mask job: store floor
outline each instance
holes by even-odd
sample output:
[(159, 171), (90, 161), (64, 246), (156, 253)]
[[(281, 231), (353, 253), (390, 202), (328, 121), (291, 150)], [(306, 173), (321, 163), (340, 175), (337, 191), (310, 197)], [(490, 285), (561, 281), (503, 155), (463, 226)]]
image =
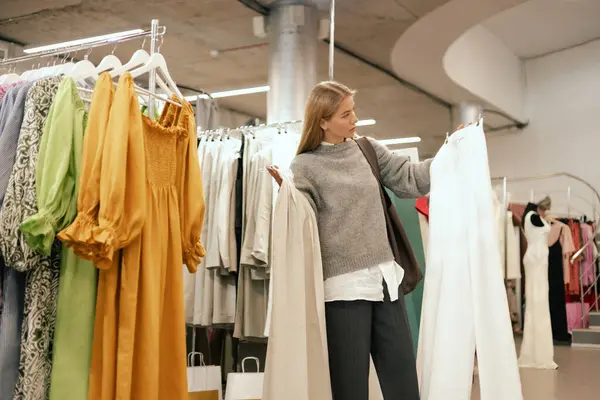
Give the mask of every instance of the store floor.
[[(560, 367), (554, 371), (529, 369), (521, 369), (521, 376), (524, 400), (600, 400), (600, 349), (562, 347), (555, 347), (555, 361)], [(478, 381), (476, 377), (473, 389), (472, 400), (480, 400)]]

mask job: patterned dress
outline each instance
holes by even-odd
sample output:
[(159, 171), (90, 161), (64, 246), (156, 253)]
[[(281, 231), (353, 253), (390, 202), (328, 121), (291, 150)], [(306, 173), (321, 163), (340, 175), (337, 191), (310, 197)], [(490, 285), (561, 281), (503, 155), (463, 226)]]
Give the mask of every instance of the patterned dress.
[[(77, 195), (85, 126), (88, 118), (84, 103), (78, 93), (73, 78), (65, 78), (60, 85), (46, 122), (38, 159), (36, 178), (38, 213), (23, 222), (20, 229), (30, 247), (36, 249), (39, 253), (49, 255), (57, 232), (72, 222), (77, 212)], [(95, 310), (97, 271), (92, 263), (78, 258), (70, 248), (62, 247), (61, 262), (55, 327), (52, 350), (53, 356), (49, 400), (81, 400), (87, 398)], [(109, 90), (113, 83), (108, 81)]]
[(25, 113), (18, 144), (15, 162), (0, 214), (0, 245), (7, 267), (26, 272), (25, 303), (20, 348), (19, 374), (14, 393), (14, 400), (35, 399), (43, 400), (47, 398), (49, 388), (52, 356), (51, 352), (56, 310), (60, 262), (60, 243), (56, 242), (49, 257), (37, 253), (28, 246), (19, 227), (24, 220), (37, 212), (36, 183), (35, 175), (41, 139), (45, 122), (62, 77), (53, 77), (37, 81), (29, 91), (25, 107)]

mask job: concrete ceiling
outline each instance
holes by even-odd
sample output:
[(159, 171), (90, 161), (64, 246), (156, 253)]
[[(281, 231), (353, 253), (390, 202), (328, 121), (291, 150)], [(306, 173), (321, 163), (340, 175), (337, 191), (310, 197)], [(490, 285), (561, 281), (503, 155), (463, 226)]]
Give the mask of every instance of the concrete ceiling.
[[(196, 90), (216, 91), (262, 85), (268, 81), (268, 49), (263, 40), (255, 37), (252, 30), (252, 17), (259, 15), (237, 0), (149, 0), (142, 3), (124, 0), (57, 0), (50, 2), (42, 0), (2, 0), (0, 11), (0, 38), (28, 45), (41, 45), (142, 27), (147, 28), (152, 18), (157, 18), (168, 28), (161, 51), (166, 57), (171, 74), (180, 86)], [(448, 109), (424, 95), (404, 86), (392, 77), (338, 50), (335, 56), (335, 78), (358, 90), (357, 98), (359, 118), (377, 118), (377, 125), (363, 128), (361, 133), (381, 138), (404, 136), (423, 136), (422, 146), (427, 146), (428, 137), (443, 137), (450, 124)], [(385, 69), (391, 69), (390, 53), (394, 43), (411, 24), (427, 13), (448, 1), (445, 0), (346, 0), (337, 2), (336, 19), (336, 42)], [(262, 118), (266, 117), (266, 94), (223, 99), (219, 101), (220, 106), (237, 110), (246, 114)], [(124, 61), (141, 45), (141, 40), (120, 44), (114, 54)], [(322, 42), (319, 46), (319, 79), (327, 79), (328, 57), (327, 45)], [(93, 49), (89, 60), (98, 63), (104, 55), (112, 52), (112, 47)], [(223, 53), (215, 58), (210, 55), (210, 51), (250, 45), (259, 45), (249, 49)]]
[[(237, 0), (151, 0), (141, 3), (125, 0), (52, 0), (2, 0), (0, 11), (0, 38), (26, 45), (40, 45), (141, 27), (148, 28), (152, 17), (168, 28), (161, 49), (167, 60), (171, 74), (181, 87), (190, 93), (200, 90), (211, 92), (266, 84), (268, 79), (268, 50), (264, 39), (255, 38), (252, 31), (252, 18), (258, 14)], [(436, 150), (450, 126), (450, 112), (444, 104), (404, 85), (389, 71), (399, 71), (401, 77), (430, 91), (431, 80), (421, 81), (392, 63), (392, 48), (417, 21), (427, 19), (437, 11), (453, 4), (468, 3), (467, 10), (483, 10), (496, 1), (400, 0), (344, 0), (336, 2), (336, 43), (380, 68), (375, 68), (342, 51), (336, 51), (335, 78), (358, 90), (357, 101), (359, 118), (375, 118), (377, 125), (361, 128), (361, 133), (383, 138), (406, 136), (421, 136), (424, 140), (419, 146), (422, 153), (430, 154)], [(500, 14), (489, 13), (484, 26), (522, 57), (534, 57), (600, 36), (600, 0), (502, 0), (506, 5), (497, 8)], [(266, 94), (219, 99), (220, 107), (233, 109), (245, 115), (266, 118)], [(431, 63), (420, 59), (433, 49), (429, 46), (422, 46), (393, 55), (396, 64), (401, 59), (417, 68), (428, 69)], [(327, 44), (319, 44), (319, 80), (327, 79), (328, 55)], [(142, 43), (134, 41), (118, 45), (114, 53), (125, 61)], [(113, 48), (94, 49), (89, 58), (96, 63)], [(212, 51), (246, 46), (251, 48), (222, 53), (217, 57), (210, 56)], [(318, 2), (325, 19), (329, 0), (313, 0)], [(486, 119), (493, 126), (506, 124), (505, 118)], [(459, 7), (453, 15), (466, 19), (465, 8)], [(274, 0), (261, 0), (262, 5), (271, 6)]]
[(562, 50), (600, 38), (600, 0), (531, 0), (526, 2), (492, 17), (483, 24), (489, 31), (497, 37), (520, 58), (532, 58)]

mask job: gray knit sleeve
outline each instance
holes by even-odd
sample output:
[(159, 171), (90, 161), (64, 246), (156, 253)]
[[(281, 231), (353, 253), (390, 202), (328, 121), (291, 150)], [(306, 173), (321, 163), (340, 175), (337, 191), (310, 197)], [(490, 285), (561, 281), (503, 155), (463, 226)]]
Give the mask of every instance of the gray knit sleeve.
[(317, 191), (312, 179), (310, 179), (311, 174), (308, 166), (303, 161), (301, 156), (297, 156), (292, 163), (290, 167), (293, 176), (294, 186), (307, 198), (316, 216), (317, 212)]
[(382, 179), (384, 186), (391, 190), (400, 198), (417, 198), (429, 193), (430, 187), (430, 166), (433, 159), (429, 159), (423, 162), (410, 162), (407, 157), (396, 154), (389, 150), (386, 146), (382, 145), (374, 139), (368, 138), (375, 150), (377, 156)]

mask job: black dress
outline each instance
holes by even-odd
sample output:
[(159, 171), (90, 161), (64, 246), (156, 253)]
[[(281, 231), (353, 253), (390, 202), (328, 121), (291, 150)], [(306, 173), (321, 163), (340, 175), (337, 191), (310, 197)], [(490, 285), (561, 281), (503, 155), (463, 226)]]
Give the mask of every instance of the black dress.
[[(565, 294), (563, 268), (563, 259), (562, 246), (559, 239), (554, 244), (549, 247), (548, 280), (549, 278), (549, 304), (553, 339), (556, 344), (571, 344), (571, 335), (568, 331)], [(561, 229), (565, 229), (564, 225)]]

